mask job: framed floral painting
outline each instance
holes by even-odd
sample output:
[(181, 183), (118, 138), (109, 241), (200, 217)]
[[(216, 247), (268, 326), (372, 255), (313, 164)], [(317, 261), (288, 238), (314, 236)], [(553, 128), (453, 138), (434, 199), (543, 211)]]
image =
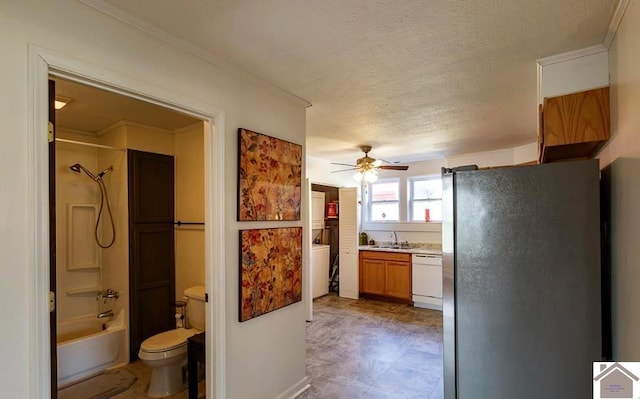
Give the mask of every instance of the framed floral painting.
[(301, 200), (301, 186), (302, 146), (289, 142), (241, 128), (238, 133), (238, 145), (239, 149), (238, 162), (238, 189), (239, 193), (238, 216), (238, 221), (247, 221), (300, 220)]
[(287, 228), (240, 230), (240, 298), (239, 320), (242, 322), (300, 301), (302, 297), (302, 227), (291, 227)]

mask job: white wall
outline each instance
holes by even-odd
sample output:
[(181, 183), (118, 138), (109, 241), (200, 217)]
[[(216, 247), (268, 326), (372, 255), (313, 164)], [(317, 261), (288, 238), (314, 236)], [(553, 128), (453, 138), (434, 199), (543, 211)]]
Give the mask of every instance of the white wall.
[(307, 177), (312, 183), (338, 187), (355, 187), (360, 184), (353, 179), (353, 172), (330, 173), (331, 170), (339, 170), (336, 165), (332, 165), (325, 160), (313, 157), (307, 154), (306, 157), (307, 168), (306, 169)]
[[(542, 65), (542, 71), (541, 94), (540, 99), (578, 92), (609, 85), (608, 54), (607, 49), (602, 46), (597, 46), (592, 48), (578, 51), (579, 55), (574, 52), (568, 53), (568, 57), (559, 62), (550, 61), (550, 59), (562, 57), (562, 55), (550, 57), (544, 60), (538, 60)], [(570, 54), (574, 54), (572, 58)]]
[[(406, 176), (418, 176), (439, 175), (442, 167), (452, 167), (475, 164), (481, 167), (488, 167), (514, 165), (537, 160), (537, 147), (533, 136), (532, 143), (516, 147), (491, 151), (454, 155), (441, 159), (430, 160), (406, 163), (410, 167), (408, 172), (400, 171), (390, 171), (384, 170), (380, 172), (379, 178)], [(307, 176), (313, 183), (324, 184), (340, 187), (355, 187), (360, 185), (352, 177), (354, 173), (349, 171), (345, 172), (332, 173), (332, 171), (340, 170), (340, 166), (332, 165), (328, 161), (317, 158), (307, 156), (308, 165)]]
[(640, 291), (637, 287), (640, 277), (640, 247), (637, 240), (640, 235), (640, 157), (640, 78), (640, 2), (630, 1), (609, 53), (609, 65), (611, 76), (611, 111), (612, 137), (609, 143), (599, 154), (602, 167), (611, 165), (611, 203), (612, 211), (611, 230), (612, 252), (612, 306), (613, 328), (613, 354), (615, 360), (630, 361), (640, 359), (640, 341), (637, 334), (640, 329), (640, 315), (636, 307), (640, 300)]
[[(441, 167), (454, 167), (474, 164), (480, 167), (490, 167), (514, 165), (533, 161), (537, 159), (536, 143), (533, 143), (517, 147), (499, 150), (457, 155), (444, 159), (430, 160), (410, 163), (408, 172), (400, 171), (380, 171), (379, 178), (426, 176), (441, 175)], [(400, 242), (440, 244), (442, 239), (440, 223), (365, 223), (365, 229), (370, 239), (377, 241), (391, 241), (396, 239), (391, 237), (391, 231), (395, 231)], [(401, 191), (405, 186), (401, 184)]]
[[(239, 228), (268, 227), (269, 223), (257, 224), (235, 222), (236, 204), (237, 128), (244, 127), (305, 145), (305, 114), (304, 105), (253, 79), (222, 71), (212, 65), (145, 34), (74, 0), (46, 1), (33, 0), (25, 2), (3, 2), (0, 14), (0, 47), (3, 51), (0, 103), (2, 126), (0, 153), (0, 259), (2, 277), (0, 285), (0, 302), (12, 305), (0, 307), (2, 354), (0, 380), (4, 398), (30, 398), (30, 324), (28, 294), (31, 286), (30, 259), (36, 248), (29, 247), (29, 216), (32, 187), (27, 184), (31, 165), (28, 150), (27, 133), (29, 125), (27, 59), (29, 44), (36, 44), (51, 51), (148, 84), (186, 100), (191, 99), (225, 111), (225, 205), (225, 220), (213, 220), (212, 223), (224, 223), (226, 259), (226, 370), (227, 398), (272, 399), (303, 380), (305, 373), (304, 310), (301, 302), (242, 324), (238, 322), (238, 232)], [(286, 224), (301, 226), (300, 222)]]

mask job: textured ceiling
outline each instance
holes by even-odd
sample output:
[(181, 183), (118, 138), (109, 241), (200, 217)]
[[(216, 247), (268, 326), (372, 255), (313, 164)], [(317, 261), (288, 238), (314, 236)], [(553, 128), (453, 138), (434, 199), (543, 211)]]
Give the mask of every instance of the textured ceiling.
[(269, 0), (197, 0), (186, 2), (171, 0), (103, 0), (106, 4), (205, 51), (225, 63), (243, 70), (312, 103), (307, 112), (307, 154), (332, 161), (351, 162), (360, 155), (358, 145), (373, 144), (372, 156), (403, 162), (510, 147), (536, 141), (536, 59), (602, 43), (618, 0), (424, 0), (420, 1), (356, 0)]

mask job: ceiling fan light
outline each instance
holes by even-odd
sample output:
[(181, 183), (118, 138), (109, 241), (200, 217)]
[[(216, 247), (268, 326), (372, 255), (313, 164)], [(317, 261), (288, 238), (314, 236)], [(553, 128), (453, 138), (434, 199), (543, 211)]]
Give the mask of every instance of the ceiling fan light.
[(354, 180), (355, 180), (359, 182), (361, 181), (363, 176), (362, 175), (360, 172), (356, 172), (353, 176)]
[(366, 182), (371, 183), (375, 182), (378, 178), (377, 173), (375, 173), (372, 171), (366, 171), (363, 176)]

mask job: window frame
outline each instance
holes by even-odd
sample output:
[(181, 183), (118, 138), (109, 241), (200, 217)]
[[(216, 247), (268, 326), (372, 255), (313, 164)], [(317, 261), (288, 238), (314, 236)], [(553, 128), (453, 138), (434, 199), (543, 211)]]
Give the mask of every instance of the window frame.
[[(402, 179), (398, 177), (390, 178), (379, 179), (374, 182), (365, 184), (367, 192), (366, 198), (367, 198), (367, 208), (366, 220), (370, 223), (403, 223), (403, 208), (401, 205), (403, 201)], [(372, 220), (372, 208), (374, 203), (396, 203), (398, 208), (398, 220)], [(393, 201), (373, 201), (372, 186), (378, 184), (387, 184), (390, 183), (397, 183), (398, 187), (398, 199)]]
[(427, 202), (438, 202), (442, 203), (442, 195), (438, 198), (416, 199), (414, 195), (414, 182), (436, 180), (442, 181), (441, 175), (427, 175), (423, 176), (415, 176), (407, 177), (407, 190), (408, 194), (407, 205), (407, 218), (406, 222), (411, 223), (419, 223), (441, 222), (441, 219), (435, 219), (431, 218), (430, 222), (426, 222), (423, 220), (414, 220), (414, 203), (426, 201)]

